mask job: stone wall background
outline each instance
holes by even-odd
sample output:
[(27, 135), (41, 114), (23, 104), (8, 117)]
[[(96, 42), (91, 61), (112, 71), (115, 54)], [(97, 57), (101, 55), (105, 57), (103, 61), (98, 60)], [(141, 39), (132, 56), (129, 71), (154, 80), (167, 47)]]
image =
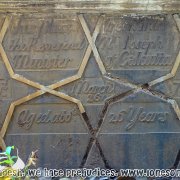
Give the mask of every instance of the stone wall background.
[(6, 0), (8, 1), (1, 0), (0, 3), (0, 11), (3, 12), (23, 13), (28, 12), (37, 12), (35, 13), (44, 12), (54, 12), (70, 10), (69, 11), (87, 12), (87, 10), (90, 12), (111, 12), (116, 13), (114, 12), (123, 13), (150, 14), (165, 13), (177, 13), (179, 12), (180, 4), (179, 0), (87, 0), (50, 0), (52, 1), (46, 0)]
[(179, 52), (180, 46), (179, 32), (180, 27), (179, 12), (179, 1), (152, 1), (147, 1), (0, 1), (0, 52), (1, 56), (0, 63), (0, 96), (1, 114), (0, 118), (1, 126), (0, 141), (3, 148), (7, 145), (16, 145), (25, 160), (32, 150), (39, 149), (39, 166), (46, 167), (59, 167), (66, 168), (89, 167), (93, 168), (97, 167), (116, 168), (168, 168), (173, 165), (180, 147), (180, 112), (179, 108), (180, 102), (180, 56)]

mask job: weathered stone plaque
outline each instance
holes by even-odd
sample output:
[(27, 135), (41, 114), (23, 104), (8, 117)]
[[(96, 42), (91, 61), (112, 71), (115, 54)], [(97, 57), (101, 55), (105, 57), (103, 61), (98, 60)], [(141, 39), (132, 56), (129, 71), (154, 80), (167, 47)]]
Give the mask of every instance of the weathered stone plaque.
[[(178, 143), (180, 139), (179, 132), (180, 125), (179, 120), (170, 105), (160, 99), (144, 93), (141, 91), (113, 103), (109, 107), (105, 115), (104, 119), (104, 123), (102, 125), (98, 139), (109, 162), (111, 162), (111, 166), (118, 169), (119, 167), (130, 168), (170, 168), (173, 164), (176, 158), (176, 154), (180, 148), (180, 144)], [(110, 149), (114, 153), (109, 153)], [(173, 156), (173, 152), (177, 152)], [(169, 144), (172, 144), (170, 149)]]
[(170, 71), (175, 61), (178, 51), (177, 47), (179, 42), (179, 36), (177, 28), (172, 16), (148, 16), (144, 17), (140, 16), (117, 16), (107, 16), (104, 21), (103, 27), (96, 43), (101, 56), (103, 60), (105, 66), (108, 72), (112, 73), (113, 76), (125, 79), (135, 84), (147, 83), (153, 80), (166, 74)]
[[(9, 126), (5, 140), (9, 145), (14, 144), (19, 147), (24, 159), (27, 158), (27, 153), (37, 149), (39, 152), (39, 158), (40, 160), (38, 165), (42, 167), (55, 168), (61, 167), (64, 168), (69, 168), (67, 167), (75, 168), (80, 166), (88, 144), (89, 142), (89, 133), (86, 124), (81, 115), (77, 107), (73, 104), (65, 101), (61, 99), (53, 98), (51, 96), (52, 102), (47, 102), (43, 103), (45, 97), (42, 99), (38, 99), (23, 105), (18, 106), (14, 112), (11, 122)], [(21, 147), (23, 143), (25, 145), (22, 147)]]
[(101, 113), (102, 109), (105, 104), (106, 100), (111, 98), (112, 97), (125, 92), (131, 89), (130, 87), (129, 87), (125, 84), (113, 79), (102, 76), (94, 58), (90, 58), (85, 71), (81, 79), (71, 83), (61, 88), (60, 87), (60, 91), (66, 92), (69, 95), (81, 100), (81, 101), (85, 107), (86, 112), (88, 115), (90, 122), (93, 127), (93, 128), (97, 130), (97, 128), (99, 121), (99, 117)]
[(74, 75), (77, 71), (82, 61), (83, 55), (85, 50), (87, 46), (87, 42), (85, 36), (77, 18), (76, 14), (72, 15), (59, 15), (59, 17), (44, 18), (22, 17), (12, 19), (3, 42), (3, 45), (8, 57), (11, 64), (15, 71), (15, 72), (28, 78), (33, 81), (40, 82), (47, 85), (52, 84), (67, 77)]
[(121, 168), (139, 168), (143, 169), (168, 168), (173, 167), (177, 154), (180, 149), (180, 68), (180, 55), (179, 16), (170, 14), (166, 15), (122, 15), (115, 13), (78, 13), (74, 12), (61, 13), (13, 14), (0, 16), (0, 123), (1, 127), (0, 138), (1, 146), (4, 150), (7, 145), (15, 145), (19, 150), (22, 159), (26, 160), (32, 151), (38, 150), (38, 166), (44, 168), (76, 168), (83, 167), (94, 168), (98, 167), (105, 168), (113, 168), (117, 170)]

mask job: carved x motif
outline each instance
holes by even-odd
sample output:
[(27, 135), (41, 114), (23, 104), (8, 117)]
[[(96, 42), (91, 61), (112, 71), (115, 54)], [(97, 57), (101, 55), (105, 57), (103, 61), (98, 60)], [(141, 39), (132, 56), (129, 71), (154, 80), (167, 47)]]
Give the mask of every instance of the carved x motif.
[(80, 21), (86, 36), (88, 40), (89, 44), (90, 45), (92, 50), (93, 50), (94, 56), (99, 67), (103, 76), (104, 75), (106, 74), (106, 70), (103, 63), (101, 59), (98, 51), (96, 47), (94, 39), (91, 37), (89, 29), (86, 23), (82, 14), (80, 15), (78, 15)]
[[(81, 64), (77, 74), (73, 76), (69, 77), (51, 85), (47, 86), (45, 86), (37, 82), (32, 81), (18, 74), (15, 74), (4, 49), (2, 43), (7, 30), (10, 23), (11, 17), (6, 17), (2, 28), (0, 34), (0, 51), (2, 58), (3, 61), (6, 67), (11, 78), (28, 85), (36, 88), (40, 89), (34, 93), (30, 94), (11, 103), (7, 114), (4, 123), (0, 132), (0, 144), (4, 150), (6, 147), (3, 137), (5, 136), (7, 129), (14, 111), (15, 107), (21, 104), (31, 100), (42, 95), (46, 93), (49, 93), (58, 97), (62, 98), (71, 102), (76, 103), (81, 113), (84, 113), (85, 111), (81, 101), (64, 93), (53, 90), (55, 89), (62, 86), (77, 80), (81, 78), (82, 76), (90, 56), (92, 51), (92, 44), (95, 43), (97, 37), (99, 33), (103, 20), (102, 16), (99, 17), (99, 18), (92, 37), (91, 38), (92, 43), (88, 45)], [(81, 21), (83, 19), (84, 21), (83, 17), (81, 17)], [(101, 62), (101, 66), (104, 67), (102, 63)]]
[[(107, 74), (106, 70), (104, 66), (94, 41), (90, 34), (90, 31), (84, 18), (82, 14), (80, 15), (78, 15), (80, 21), (83, 28), (84, 32), (93, 51), (95, 59), (101, 71), (102, 75), (103, 75), (109, 79), (115, 80), (114, 79), (108, 76), (106, 76)], [(138, 85), (128, 82), (121, 82), (126, 85), (133, 88), (132, 94), (137, 93), (137, 92), (142, 90), (146, 92), (148, 94), (161, 99), (165, 102), (171, 104), (172, 107), (177, 115), (177, 116), (180, 121), (180, 110), (176, 100), (169, 98), (168, 98), (164, 95), (156, 93), (157, 92), (152, 92), (148, 89), (144, 89), (143, 86), (144, 85)], [(177, 71), (180, 64), (180, 52), (179, 52), (171, 71), (171, 72), (166, 75), (156, 79), (148, 83), (148, 86), (151, 87), (157, 84), (165, 81), (175, 76)], [(96, 143), (98, 141), (97, 138), (99, 135), (104, 120), (102, 118), (102, 121), (101, 121), (97, 131), (95, 134), (95, 138), (93, 142), (91, 144), (89, 153), (91, 151), (93, 147)], [(178, 26), (178, 27), (180, 31), (180, 22), (179, 17), (175, 15), (174, 18)]]
[[(58, 82), (48, 86), (45, 86), (37, 82), (32, 81), (18, 74), (15, 74), (13, 69), (9, 61), (5, 51), (2, 44), (5, 35), (8, 27), (10, 23), (10, 17), (6, 17), (2, 28), (0, 34), (0, 51), (2, 58), (3, 61), (9, 73), (11, 78), (28, 85), (34, 87), (38, 89), (35, 93), (29, 94), (29, 95), (19, 99), (16, 101), (11, 103), (2, 128), (0, 132), (0, 145), (5, 149), (6, 146), (3, 138), (4, 138), (5, 135), (12, 116), (14, 111), (15, 107), (21, 104), (31, 100), (42, 95), (46, 93), (49, 93), (56, 96), (67, 100), (71, 102), (76, 103), (81, 113), (84, 113), (85, 111), (81, 101), (64, 93), (56, 91), (54, 90), (59, 87), (60, 87), (77, 80), (81, 78), (83, 74), (90, 57), (92, 51), (93, 53), (96, 61), (102, 74), (102, 75), (106, 75), (106, 70), (100, 56), (96, 46), (95, 43), (97, 37), (100, 31), (101, 26), (103, 21), (103, 17), (101, 15), (99, 18), (92, 36), (83, 16), (84, 15), (78, 15), (78, 17), (83, 29), (89, 43), (78, 71), (77, 74), (62, 80)], [(176, 73), (180, 63), (180, 52), (177, 57), (174, 65), (170, 73), (165, 76), (161, 77), (150, 82), (148, 84), (150, 87), (158, 83), (162, 82), (171, 78), (175, 76)], [(175, 111), (179, 119), (180, 119), (180, 111), (178, 105), (176, 101), (172, 99), (166, 99), (166, 103), (167, 102), (171, 104)], [(126, 85), (134, 88), (133, 94), (140, 90), (142, 90), (142, 86), (138, 86), (130, 83), (129, 82), (125, 82)], [(159, 98), (165, 99), (164, 97), (161, 97), (157, 94), (153, 94), (153, 95), (158, 97)], [(176, 22), (180, 20), (176, 18), (175, 18)], [(97, 138), (99, 131), (98, 133), (97, 131), (96, 136)], [(151, 93), (151, 92), (147, 90), (147, 93)], [(115, 80), (112, 78), (108, 77), (107, 78)]]

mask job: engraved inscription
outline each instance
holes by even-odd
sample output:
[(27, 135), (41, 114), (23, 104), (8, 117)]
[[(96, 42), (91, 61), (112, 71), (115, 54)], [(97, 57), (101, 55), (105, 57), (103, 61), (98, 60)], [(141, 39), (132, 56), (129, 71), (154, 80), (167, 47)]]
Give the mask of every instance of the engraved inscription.
[[(127, 68), (129, 67), (133, 68), (134, 67), (140, 67), (142, 66), (146, 68), (152, 66), (171, 66), (174, 62), (171, 56), (164, 53), (163, 46), (163, 41), (158, 36), (154, 41), (150, 40), (143, 41), (137, 40), (131, 35), (132, 36), (127, 36), (127, 37), (122, 45), (122, 50), (117, 54), (109, 53), (105, 59), (105, 64), (108, 70), (109, 69)], [(107, 44), (108, 43), (110, 47), (117, 40), (111, 40), (110, 39), (111, 43), (106, 42), (103, 38), (99, 41), (102, 41), (102, 45), (99, 45), (103, 47)], [(151, 53), (149, 52), (153, 50), (154, 51), (158, 50), (158, 52), (156, 53)]]
[(24, 127), (26, 129), (32, 128), (31, 127), (33, 123), (39, 124), (48, 123), (48, 124), (55, 123), (70, 123), (68, 122), (72, 121), (72, 116), (75, 115), (76, 115), (76, 110), (62, 110), (57, 113), (54, 113), (53, 110), (49, 110), (45, 113), (36, 113), (31, 111), (33, 110), (26, 109), (24, 110), (22, 110), (19, 114), (18, 112), (17, 122), (20, 127)]
[[(142, 66), (147, 69), (152, 69), (152, 66), (157, 68), (159, 66), (171, 66), (174, 61), (173, 56), (173, 51), (172, 47), (175, 47), (177, 44), (176, 40), (173, 34), (165, 38), (164, 35), (172, 31), (169, 26), (169, 22), (166, 17), (142, 18), (137, 17), (131, 18), (126, 17), (112, 18), (107, 17), (104, 23), (101, 35), (98, 40), (97, 46), (102, 54), (105, 64), (108, 69), (112, 69), (127, 68), (138, 68)], [(104, 55), (109, 51), (108, 55)], [(171, 42), (167, 41), (171, 39)], [(115, 52), (114, 47), (116, 50)]]
[(78, 69), (79, 66), (82, 60), (83, 54), (87, 43), (84, 35), (76, 16), (73, 17), (61, 16), (58, 18), (36, 19), (26, 18), (28, 17), (14, 18), (12, 21), (5, 37), (3, 44), (10, 60), (15, 70), (22, 71), (32, 71), (63, 70), (67, 70)]
[(157, 111), (149, 111), (147, 108), (141, 107), (130, 106), (129, 108), (121, 110), (120, 111), (118, 114), (111, 113), (108, 115), (109, 123), (112, 123), (117, 125), (122, 122), (125, 121), (127, 122), (127, 126), (125, 128), (126, 130), (130, 130), (136, 123), (156, 123), (156, 121), (163, 123), (164, 123), (168, 120), (169, 116), (169, 112)]
[[(41, 14), (33, 15), (13, 16), (10, 22), (2, 42), (1, 52), (4, 62), (7, 68), (0, 68), (0, 110), (1, 122), (9, 123), (6, 133), (2, 133), (7, 144), (16, 144), (17, 148), (22, 150), (24, 157), (35, 148), (40, 150), (39, 166), (54, 168), (60, 167), (65, 168), (76, 168), (83, 165), (104, 167), (104, 163), (110, 167), (119, 169), (120, 165), (124, 168), (159, 168), (170, 167), (173, 153), (179, 149), (179, 138), (180, 123), (177, 115), (169, 101), (162, 98), (160, 94), (150, 90), (151, 87), (139, 88), (143, 84), (170, 73), (176, 59), (180, 42), (179, 37), (179, 31), (171, 15), (137, 16), (124, 16), (112, 14), (103, 15), (102, 19), (104, 20), (99, 33), (97, 25), (99, 14), (95, 14), (90, 22), (91, 14), (78, 16), (72, 13), (71, 15), (54, 14), (45, 16)], [(152, 88), (172, 97), (180, 106), (180, 68), (175, 77), (162, 82)], [(8, 73), (8, 60), (15, 74), (20, 80), (14, 77), (18, 82), (11, 80)], [(33, 84), (41, 83), (40, 89), (32, 88)], [(45, 93), (45, 86), (50, 87), (55, 90)], [(64, 99), (58, 96), (55, 91), (64, 93)], [(82, 16), (86, 22), (91, 34), (86, 30)], [(94, 36), (98, 38), (89, 38), (87, 34)], [(6, 106), (10, 106), (9, 113)], [(28, 79), (23, 81), (22, 76)], [(9, 67), (10, 74), (12, 77), (11, 69)], [(4, 48), (6, 54), (2, 53)], [(97, 49), (91, 45), (96, 45)], [(12, 101), (7, 98), (12, 97)], [(108, 153), (113, 151), (117, 153)]]
[(62, 43), (64, 42), (60, 43), (56, 42), (56, 44), (52, 43), (54, 42), (49, 43), (45, 42), (41, 42), (39, 41), (41, 40), (32, 38), (30, 42), (30, 44), (25, 44), (25, 42), (21, 41), (23, 40), (19, 38), (19, 39), (10, 41), (13, 44), (10, 44), (8, 49), (6, 50), (11, 51), (27, 52), (32, 51), (36, 52), (51, 51), (67, 50), (71, 49), (72, 50), (79, 50), (83, 48), (85, 44), (83, 40), (79, 43), (67, 43), (69, 42)]
[(95, 103), (102, 104), (106, 98), (112, 96), (115, 92), (115, 83), (110, 81), (105, 80), (101, 78), (85, 78), (78, 81), (76, 82), (71, 85), (64, 88), (65, 92), (74, 97), (80, 98), (79, 99), (83, 102), (89, 103), (91, 104)]
[(176, 114), (173, 110), (170, 104), (163, 101), (155, 97), (152, 97), (142, 92), (137, 93), (129, 96), (124, 99), (124, 100), (113, 103), (109, 106), (106, 114), (104, 118), (104, 123), (102, 126), (101, 133), (116, 133), (135, 132), (139, 133), (148, 132), (178, 132), (180, 127), (180, 124), (177, 118)]
[(69, 67), (72, 60), (70, 59), (59, 59), (58, 55), (56, 58), (52, 59), (40, 59), (30, 58), (30, 56), (26, 55), (16, 55), (13, 60), (15, 69), (20, 70), (24, 69), (28, 70), (32, 69), (34, 70), (53, 69), (67, 69)]
[(111, 73), (113, 76), (122, 78), (136, 84), (142, 84), (147, 83), (155, 79), (167, 74), (171, 70), (174, 63), (177, 55), (177, 51), (179, 40), (179, 36), (177, 27), (170, 15), (156, 15), (152, 16), (130, 16), (106, 16), (100, 33), (96, 42), (97, 47), (102, 60), (108, 73)]
[(140, 17), (137, 17), (137, 19), (132, 17), (127, 18), (128, 20), (128, 24), (126, 21), (122, 21), (122, 17), (116, 18), (116, 19), (113, 17), (108, 17), (106, 21), (105, 22), (106, 26), (103, 26), (103, 31), (105, 34), (110, 33), (113, 35), (117, 35), (118, 36), (121, 31), (138, 32), (148, 31), (151, 32), (161, 31), (165, 31), (166, 23), (165, 19), (158, 17), (160, 18), (154, 19), (149, 19), (149, 17), (144, 18)]
[(8, 134), (21, 133), (26, 133), (30, 132), (35, 133), (60, 133), (58, 132), (65, 133), (87, 133), (87, 129), (80, 113), (77, 106), (73, 104), (65, 103), (54, 104), (48, 103), (45, 104), (39, 103), (35, 104), (29, 104), (21, 105), (17, 107), (15, 112), (14, 113), (13, 120), (8, 131)]
[[(170, 56), (166, 56), (163, 52), (159, 52), (155, 54), (151, 55), (149, 53), (152, 49), (157, 50), (157, 49), (161, 50), (163, 49), (163, 45), (162, 42), (159, 36), (154, 42), (152, 41), (136, 41), (132, 40), (130, 36), (128, 36), (125, 42), (123, 49), (124, 50), (120, 56), (120, 61), (122, 61), (121, 65), (124, 66), (165, 66), (170, 65), (173, 63), (171, 58)], [(131, 54), (130, 51), (132, 50), (137, 50), (137, 53), (135, 54)]]
[(43, 168), (47, 168), (51, 169), (54, 168), (58, 169), (60, 167), (64, 169), (79, 167), (80, 165), (87, 148), (89, 142), (89, 138), (90, 138), (88, 134), (75, 134), (77, 135), (71, 134), (61, 134), (61, 132), (60, 132), (56, 134), (55, 133), (51, 134), (44, 134), (36, 135), (38, 134), (16, 135), (8, 135), (6, 136), (6, 140), (7, 144), (15, 144), (21, 154), (21, 158), (24, 159), (28, 159), (27, 155), (29, 155), (34, 149), (38, 149), (38, 158), (37, 167), (41, 166)]
[(74, 84), (71, 92), (72, 94), (77, 95), (86, 96), (87, 98), (87, 102), (89, 103), (98, 102), (102, 102), (107, 96), (112, 95), (112, 94), (114, 91), (114, 84), (113, 82), (109, 82), (96, 84), (94, 84), (91, 78), (88, 82), (87, 78), (86, 80), (82, 80), (77, 83)]
[[(36, 19), (25, 19), (27, 20), (31, 20), (31, 24), (30, 25), (28, 21), (23, 21), (22, 19), (18, 20), (12, 25), (12, 29), (11, 30), (13, 34), (18, 34), (16, 33), (23, 34), (32, 34), (37, 36), (40, 29), (40, 32), (45, 34), (58, 33), (69, 33), (73, 31), (77, 32), (78, 25), (76, 19), (76, 17), (72, 16), (68, 16), (60, 15), (59, 19), (55, 19), (55, 18), (44, 20), (42, 18), (38, 25)], [(77, 23), (74, 23), (75, 22)]]
[(9, 80), (4, 79), (0, 79), (0, 99), (6, 99), (11, 97), (11, 93), (10, 84)]

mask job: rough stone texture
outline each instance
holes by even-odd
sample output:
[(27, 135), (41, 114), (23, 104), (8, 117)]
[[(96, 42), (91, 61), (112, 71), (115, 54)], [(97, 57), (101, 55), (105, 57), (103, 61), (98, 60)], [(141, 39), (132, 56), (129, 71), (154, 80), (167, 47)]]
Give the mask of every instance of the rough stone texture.
[(171, 70), (176, 58), (178, 49), (177, 48), (179, 41), (178, 31), (174, 22), (171, 16), (152, 16), (144, 17), (140, 16), (128, 17), (114, 16), (110, 16), (105, 18), (104, 22), (103, 27), (99, 36), (96, 44), (100, 53), (107, 71), (116, 77), (127, 80), (135, 84), (140, 84), (147, 83), (155, 79), (165, 75)]
[[(6, 51), (10, 62), (15, 72), (26, 77), (31, 80), (40, 82), (46, 85), (52, 84), (60, 80), (64, 79), (77, 73), (83, 57), (84, 52), (87, 47), (87, 42), (84, 34), (76, 15), (60, 17), (55, 19), (51, 18), (41, 19), (27, 17), (25, 18), (12, 18), (11, 23), (8, 29), (3, 43), (5, 51)], [(54, 26), (51, 28), (52, 24)], [(50, 71), (51, 75), (49, 76)]]
[[(103, 150), (105, 156), (112, 167), (117, 169), (120, 167), (136, 169), (151, 168), (170, 168), (173, 164), (175, 160), (176, 154), (173, 158), (173, 153), (178, 151), (180, 147), (179, 141), (180, 141), (179, 131), (180, 125), (179, 121), (176, 116), (171, 109), (170, 105), (157, 98), (148, 95), (142, 92), (140, 92), (129, 96), (110, 105), (105, 115), (103, 124), (102, 124), (98, 139)], [(172, 154), (171, 158), (168, 158), (169, 154)]]
[(161, 13), (174, 13), (179, 12), (180, 3), (179, 0), (170, 0), (172, 1), (166, 0), (50, 0), (52, 1), (46, 0), (5, 0), (1, 0), (0, 5), (0, 11), (3, 12), (24, 13), (35, 12), (35, 13), (44, 12), (50, 12), (67, 11), (86, 12), (87, 10), (91, 12), (103, 12), (101, 13), (108, 12), (129, 13), (136, 13), (149, 14), (156, 13), (154, 14)]
[[(69, 1), (60, 3), (43, 1), (39, 4), (34, 1), (20, 3), (13, 6), (16, 1), (11, 1), (9, 12), (19, 12), (11, 14), (5, 14), (9, 1), (0, 1), (0, 8), (1, 13), (0, 20), (0, 51), (1, 55), (0, 64), (0, 110), (1, 136), (4, 140), (6, 145), (14, 145), (18, 148), (22, 158), (26, 160), (31, 151), (38, 149), (39, 158), (38, 167), (56, 168), (101, 167), (120, 169), (118, 168), (169, 168), (173, 166), (177, 153), (180, 148), (180, 119), (179, 112), (180, 100), (179, 89), (180, 72), (178, 68), (174, 77), (170, 76), (166, 81), (160, 77), (168, 75), (174, 67), (179, 65), (179, 55), (180, 42), (178, 25), (171, 12), (176, 12), (179, 1), (168, 3), (164, 1), (144, 1), (140, 12), (147, 15), (135, 15), (129, 14), (139, 8), (140, 1), (135, 1), (131, 3), (123, 1), (111, 1), (107, 10), (107, 1), (86, 2), (80, 1), (73, 5), (73, 1)], [(157, 83), (149, 87), (148, 82), (161, 78)], [(169, 14), (154, 15), (160, 11)], [(115, 12), (123, 4), (121, 12)], [(83, 14), (79, 13), (88, 9), (90, 11)], [(65, 14), (61, 13), (66, 9), (70, 9)], [(121, 14), (129, 9), (126, 15)], [(5, 146), (1, 139), (1, 147)], [(112, 7), (119, 5), (116, 10)], [(101, 3), (101, 10), (97, 4)], [(94, 2), (97, 6), (92, 8)], [(152, 12), (151, 16), (146, 14)], [(96, 13), (89, 13), (96, 10)], [(24, 14), (22, 9), (24, 6)], [(31, 13), (36, 11), (39, 13)]]

